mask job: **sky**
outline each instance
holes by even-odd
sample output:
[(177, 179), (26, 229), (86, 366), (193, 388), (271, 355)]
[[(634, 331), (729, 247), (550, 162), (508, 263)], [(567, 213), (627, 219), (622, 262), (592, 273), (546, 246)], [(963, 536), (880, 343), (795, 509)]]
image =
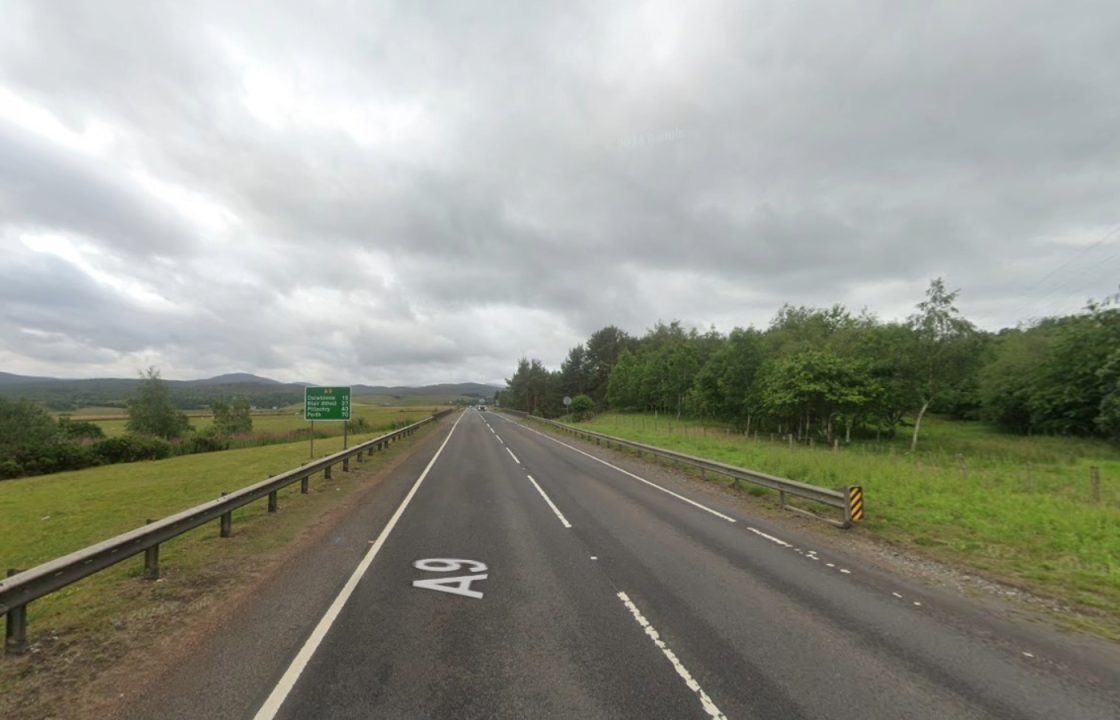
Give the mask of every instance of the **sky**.
[(67, 377), (128, 377), (153, 364), (173, 380), (244, 370), (287, 381), (396, 384), (472, 381), (501, 383), (523, 355), (557, 366), (569, 349), (608, 323), (638, 334), (662, 320), (703, 328), (764, 327), (782, 304), (867, 308), (886, 320), (905, 318), (936, 275), (960, 292), (958, 308), (990, 331), (1042, 316), (1069, 313), (1117, 292), (1120, 270), (1120, 4), (1113, 2), (802, 2), (282, 2), (0, 2), (0, 371)]

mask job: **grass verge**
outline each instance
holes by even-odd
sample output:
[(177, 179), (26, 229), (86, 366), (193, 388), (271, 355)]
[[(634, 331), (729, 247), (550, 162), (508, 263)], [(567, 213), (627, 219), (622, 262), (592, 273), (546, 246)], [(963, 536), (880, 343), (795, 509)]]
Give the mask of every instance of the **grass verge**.
[[(96, 679), (139, 643), (162, 642), (254, 580), (272, 563), (281, 561), (288, 548), (325, 516), (369, 484), (363, 482), (401, 459), (437, 426), (431, 425), (365, 460), (349, 475), (337, 469), (331, 482), (315, 476), (308, 496), (300, 496), (298, 483), (280, 492), (280, 512), (270, 516), (263, 500), (233, 512), (233, 537), (219, 539), (217, 527), (201, 528), (161, 545), (161, 580), (154, 582), (142, 579), (143, 556), (132, 558), (29, 605), (31, 654), (15, 658), (0, 657), (0, 718), (97, 717), (97, 708), (111, 706), (114, 687), (96, 687)], [(0, 525), (0, 545), (5, 563), (17, 561), (22, 568), (138, 525), (133, 517), (159, 517), (215, 496), (218, 490), (235, 489), (306, 461), (307, 443), (181, 457), (0, 483), (0, 517), (14, 517), (19, 525)], [(341, 449), (341, 439), (323, 441), (323, 455)], [(50, 517), (54, 524), (35, 516), (46, 508), (68, 510)], [(35, 522), (51, 526), (53, 530), (36, 529)]]

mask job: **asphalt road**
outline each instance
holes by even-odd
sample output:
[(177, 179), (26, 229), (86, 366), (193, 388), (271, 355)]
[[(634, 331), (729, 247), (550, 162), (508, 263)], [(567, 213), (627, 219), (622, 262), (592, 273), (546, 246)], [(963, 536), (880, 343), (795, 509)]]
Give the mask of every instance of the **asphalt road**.
[(502, 415), (468, 411), (413, 464), (375, 525), (369, 528), (359, 560), (338, 578), (296, 640), (259, 664), (273, 671), (242, 689), (257, 720), (309, 718), (712, 718), (1110, 718), (1120, 717), (1116, 669), (1079, 661), (1076, 647), (1063, 649), (1026, 628), (1004, 634), (977, 608), (924, 591), (913, 583), (858, 564), (849, 556), (747, 515), (728, 501), (644, 474), (638, 464), (626, 472), (563, 438), (545, 435)]

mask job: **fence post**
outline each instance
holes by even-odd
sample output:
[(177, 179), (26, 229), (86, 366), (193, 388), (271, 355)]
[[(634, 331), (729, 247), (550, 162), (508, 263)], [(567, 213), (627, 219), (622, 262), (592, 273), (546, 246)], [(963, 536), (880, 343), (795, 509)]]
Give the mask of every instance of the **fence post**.
[(1090, 469), (1091, 495), (1093, 504), (1099, 504), (1101, 500), (1100, 487), (1100, 479), (1099, 468), (1093, 465)]
[(793, 449), (793, 444), (794, 442), (792, 433), (788, 435), (788, 440), (789, 448), (792, 452)]
[[(26, 604), (9, 608), (6, 614), (5, 649), (5, 653), (11, 655), (23, 654), (28, 651), (26, 613)], [(18, 569), (8, 569), (7, 576), (11, 577), (22, 571)]]

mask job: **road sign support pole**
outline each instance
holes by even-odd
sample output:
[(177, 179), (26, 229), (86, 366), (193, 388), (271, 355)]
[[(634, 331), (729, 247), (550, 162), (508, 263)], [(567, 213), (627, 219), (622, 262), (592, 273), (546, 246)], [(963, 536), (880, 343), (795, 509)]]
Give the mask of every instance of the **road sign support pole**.
[(310, 457), (314, 459), (314, 422), (313, 419), (310, 423)]

